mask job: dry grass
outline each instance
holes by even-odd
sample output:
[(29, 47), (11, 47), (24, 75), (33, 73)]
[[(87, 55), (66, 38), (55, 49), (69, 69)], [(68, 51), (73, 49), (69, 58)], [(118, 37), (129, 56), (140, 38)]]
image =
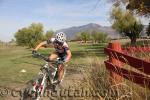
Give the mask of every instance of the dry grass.
[[(104, 100), (150, 100), (150, 90), (147, 88), (140, 87), (140, 86), (136, 84), (131, 81), (126, 80), (122, 83), (114, 85), (111, 85), (109, 79), (109, 71), (107, 71), (104, 62), (106, 59), (105, 54), (104, 56), (103, 50), (104, 46), (98, 45), (80, 45), (77, 43), (70, 43), (70, 46), (72, 50), (73, 56), (72, 60), (69, 65), (75, 65), (74, 67), (70, 68), (71, 73), (72, 74), (67, 76), (72, 79), (71, 75), (75, 75), (79, 73), (84, 79), (79, 82), (83, 85), (79, 84), (76, 80), (71, 80), (72, 83), (75, 82), (77, 83), (77, 86), (81, 88), (82, 86), (97, 91), (97, 97), (90, 97), (92, 98), (86, 97), (82, 98), (82, 100), (99, 100), (97, 99)], [(9, 79), (8, 82), (4, 80), (0, 82), (2, 84), (8, 85), (8, 83), (12, 84), (14, 82), (10, 80), (11, 76), (15, 81), (17, 78), (18, 82), (22, 81), (23, 79), (24, 85), (27, 80), (31, 79), (33, 75), (37, 73), (39, 69), (40, 68), (35, 66), (42, 64), (37, 59), (30, 57), (32, 55), (30, 55), (31, 51), (29, 49), (18, 47), (19, 48), (13, 47), (11, 47), (11, 52), (6, 52), (9, 51), (10, 47), (5, 47), (7, 48), (2, 47), (0, 50), (1, 52), (0, 57), (1, 55), (1, 66), (0, 64), (1, 69), (4, 68), (11, 68), (11, 74), (10, 73), (7, 69), (1, 70), (3, 71), (0, 78), (3, 79), (3, 77), (5, 77), (4, 79)], [(23, 68), (30, 69), (29, 71), (33, 72), (28, 74), (26, 75), (28, 76), (17, 77), (16, 68), (19, 72), (21, 70), (18, 68)], [(50, 51), (49, 49), (45, 49), (40, 51), (44, 54), (47, 55)], [(10, 65), (15, 65), (12, 67), (10, 67)], [(72, 100), (78, 100), (76, 98)], [(68, 99), (62, 99), (65, 100), (70, 100)], [(33, 62), (31, 63), (26, 63), (28, 62)], [(146, 56), (149, 54), (145, 54)], [(139, 56), (141, 55), (136, 54)], [(28, 55), (30, 56), (26, 56), (27, 55)]]
[(99, 90), (98, 94), (99, 94), (101, 100), (103, 98), (105, 100), (149, 100), (150, 98), (150, 90), (147, 88), (146, 87), (144, 88), (136, 84), (131, 81), (125, 80), (121, 83), (120, 84), (112, 85), (111, 84), (109, 80), (109, 72), (107, 71), (103, 62), (106, 59), (100, 60), (99, 56), (94, 58), (86, 58), (87, 60), (90, 64), (84, 73), (85, 79), (86, 81), (85, 86), (86, 86), (95, 90)]

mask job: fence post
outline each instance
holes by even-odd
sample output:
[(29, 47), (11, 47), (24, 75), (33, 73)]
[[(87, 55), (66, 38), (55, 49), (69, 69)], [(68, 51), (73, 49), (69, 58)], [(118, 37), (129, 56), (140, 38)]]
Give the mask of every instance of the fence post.
[[(123, 78), (119, 75), (112, 71), (110, 71), (110, 79), (109, 79), (112, 85), (114, 85), (122, 82)], [(122, 52), (121, 45), (119, 41), (116, 41), (109, 43), (108, 48), (112, 49), (119, 52)], [(116, 65), (122, 67), (122, 63), (118, 60), (116, 59), (111, 55), (109, 55), (109, 61), (114, 65)]]

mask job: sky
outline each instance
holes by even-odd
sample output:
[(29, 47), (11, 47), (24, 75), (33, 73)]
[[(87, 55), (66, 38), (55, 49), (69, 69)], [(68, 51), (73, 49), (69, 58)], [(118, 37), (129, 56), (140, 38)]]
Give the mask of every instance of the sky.
[[(54, 30), (54, 31), (59, 29), (66, 28), (74, 26), (79, 26), (91, 23), (96, 23), (103, 26), (111, 26), (110, 20), (109, 18), (109, 14), (112, 8), (112, 4), (107, 2), (107, 0), (0, 0), (0, 40), (5, 41), (10, 41), (13, 37), (15, 33), (19, 29), (24, 28), (22, 27), (27, 27), (32, 23), (42, 23), (45, 31), (50, 29)], [(148, 24), (146, 20), (145, 22), (145, 19), (143, 20), (144, 24)]]

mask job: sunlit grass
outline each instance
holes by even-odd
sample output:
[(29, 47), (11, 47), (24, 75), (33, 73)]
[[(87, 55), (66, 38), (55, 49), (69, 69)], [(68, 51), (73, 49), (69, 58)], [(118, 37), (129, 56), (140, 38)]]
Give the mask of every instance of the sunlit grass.
[[(122, 100), (146, 100), (150, 99), (150, 95), (149, 89), (141, 87), (131, 81), (126, 80), (122, 83), (115, 86), (112, 86), (109, 81), (109, 71), (107, 71), (105, 65), (104, 66), (104, 61), (108, 59), (106, 55), (104, 53), (104, 48), (108, 44), (82, 44), (79, 42), (69, 42), (70, 49), (72, 52), (72, 58), (70, 62), (68, 63), (68, 67), (72, 67), (73, 68), (68, 68), (66, 69), (70, 69), (68, 74), (71, 78), (71, 76), (74, 71), (78, 71), (84, 78), (82, 87), (83, 86), (87, 86), (86, 87), (95, 89), (100, 89), (101, 95), (99, 98), (99, 100), (102, 95), (103, 100), (104, 99), (116, 100), (114, 99)], [(32, 50), (26, 47), (10, 46), (7, 47), (3, 46), (4, 47), (0, 47), (0, 86), (12, 87), (19, 87), (23, 86), (26, 82), (30, 80), (35, 76), (36, 76), (39, 71), (41, 65), (44, 64), (44, 61), (32, 57), (31, 52)], [(46, 56), (48, 56), (52, 51), (53, 53), (54, 49), (48, 48), (42, 48), (38, 51)], [(112, 93), (107, 93), (107, 97), (106, 95), (106, 90), (111, 90), (115, 91), (120, 94), (114, 97)], [(27, 71), (26, 73), (22, 73), (20, 72), (23, 68)], [(84, 99), (91, 100), (91, 98), (89, 99), (88, 97)], [(79, 70), (72, 70), (74, 69), (81, 69)], [(79, 83), (78, 86), (82, 86)], [(122, 88), (118, 87), (122, 86)], [(118, 90), (116, 90), (116, 86)]]

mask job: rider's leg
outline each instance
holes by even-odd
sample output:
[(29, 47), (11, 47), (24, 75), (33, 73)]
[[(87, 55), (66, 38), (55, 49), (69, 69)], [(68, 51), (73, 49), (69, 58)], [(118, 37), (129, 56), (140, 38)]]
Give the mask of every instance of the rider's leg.
[(49, 57), (50, 62), (51, 61), (55, 61), (58, 57), (58, 54), (55, 52), (53, 52)]
[(60, 83), (63, 77), (64, 71), (64, 65), (62, 64), (60, 64), (58, 68), (59, 68), (58, 71), (58, 79)]
[[(50, 54), (49, 59), (51, 61), (56, 61), (57, 57), (58, 59), (58, 54), (55, 52), (54, 52)], [(49, 63), (50, 67), (52, 63), (50, 61)]]

